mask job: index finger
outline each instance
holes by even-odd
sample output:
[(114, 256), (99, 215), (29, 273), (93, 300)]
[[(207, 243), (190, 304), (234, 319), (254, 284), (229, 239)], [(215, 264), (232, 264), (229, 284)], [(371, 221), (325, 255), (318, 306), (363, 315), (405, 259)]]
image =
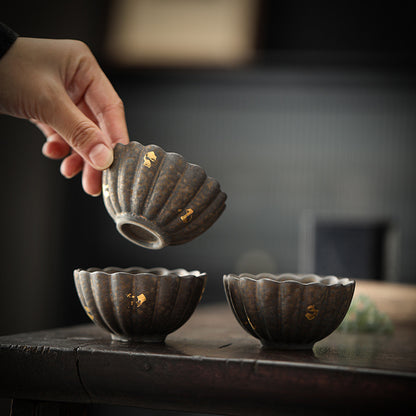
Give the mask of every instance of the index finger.
[(101, 129), (108, 135), (113, 143), (120, 143), (127, 144), (129, 139), (125, 116), (124, 106), (122, 101), (116, 92), (108, 79), (98, 66), (98, 74), (95, 76), (85, 92), (84, 99), (95, 116)]

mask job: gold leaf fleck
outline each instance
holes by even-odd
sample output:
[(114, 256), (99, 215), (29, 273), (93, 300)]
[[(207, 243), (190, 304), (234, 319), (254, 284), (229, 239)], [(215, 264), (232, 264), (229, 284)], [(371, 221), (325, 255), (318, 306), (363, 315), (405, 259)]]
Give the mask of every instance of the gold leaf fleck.
[(315, 319), (318, 314), (319, 310), (314, 306), (316, 305), (310, 305), (306, 308), (307, 310), (307, 314), (306, 312), (305, 316), (308, 320), (312, 320)]
[(154, 163), (157, 159), (157, 157), (153, 150), (149, 152), (148, 151), (144, 157), (144, 166), (147, 166), (145, 167), (150, 168), (152, 164), (153, 161)]
[(137, 296), (137, 307), (141, 306), (146, 300), (146, 298), (144, 294), (141, 294)]
[[(146, 300), (146, 298), (144, 294), (136, 295), (131, 294), (133, 293), (129, 293), (125, 296), (130, 299), (130, 306), (132, 307), (139, 308)], [(136, 299), (138, 300), (135, 300)]]
[(183, 223), (187, 223), (191, 221), (192, 219), (192, 215), (194, 212), (194, 210), (189, 208), (187, 210), (186, 208), (185, 214), (180, 217)]

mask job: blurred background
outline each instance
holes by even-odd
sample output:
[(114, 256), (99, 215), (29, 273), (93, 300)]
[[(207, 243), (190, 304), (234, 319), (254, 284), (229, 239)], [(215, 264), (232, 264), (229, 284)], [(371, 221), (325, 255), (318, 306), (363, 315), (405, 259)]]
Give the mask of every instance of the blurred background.
[(345, 275), (357, 278), (416, 283), (416, 163), (416, 136), (415, 40), (414, 11), (411, 0), (391, 3), (347, 1), (199, 0), (74, 0), (70, 2), (38, 0), (10, 2), (2, 7), (1, 20), (23, 36), (80, 39), (88, 44), (124, 102), (131, 140), (156, 144), (204, 167), (209, 175), (218, 179), (228, 196), (227, 209), (214, 226), (197, 239), (185, 245), (152, 252), (134, 245), (119, 235), (100, 198), (92, 198), (83, 193), (79, 177), (69, 181), (59, 175), (59, 163), (41, 157), (43, 135), (28, 122), (0, 115), (1, 157), (2, 288), (0, 292), (0, 335), (88, 322), (74, 288), (72, 273), (75, 268), (114, 265), (197, 269), (208, 272), (208, 283), (202, 303), (225, 302), (221, 277), (228, 272), (310, 272)]
[(78, 177), (69, 181), (59, 175), (59, 163), (41, 156), (42, 134), (28, 122), (0, 115), (1, 153), (2, 288), (0, 292), (0, 335), (87, 322), (74, 288), (72, 273), (74, 268), (109, 265), (200, 269), (208, 273), (208, 282), (202, 303), (225, 302), (222, 286), (222, 274), (233, 272), (312, 272), (416, 284), (416, 162), (416, 98), (414, 9), (411, 0), (391, 3), (347, 1), (197, 0), (74, 0), (70, 2), (37, 0), (12, 2), (2, 7), (1, 20), (23, 36), (80, 39), (88, 44), (124, 102), (130, 139), (180, 153), (189, 161), (203, 166), (209, 175), (218, 179), (228, 196), (227, 209), (210, 230), (188, 244), (152, 252), (134, 245), (119, 235), (101, 200), (84, 195)]
[(146, 144), (154, 143), (204, 167), (209, 175), (217, 178), (228, 195), (227, 210), (207, 232), (186, 245), (154, 251), (137, 247), (119, 235), (101, 200), (83, 194), (79, 177), (68, 181), (59, 174), (59, 163), (42, 157), (40, 152), (44, 137), (30, 122), (0, 115), (2, 161), (0, 165), (2, 194), (1, 212), (3, 285), (0, 294), (0, 334), (4, 334), (88, 322), (75, 293), (72, 275), (73, 268), (111, 265), (200, 269), (209, 273), (208, 285), (202, 302), (225, 302), (221, 279), (225, 272), (309, 272), (412, 283), (416, 283), (416, 184), (416, 105), (413, 9), (410, 0), (383, 7), (378, 2), (334, 2), (231, 0), (141, 0), (48, 2), (18, 1), (3, 8), (1, 19), (21, 35), (34, 37), (71, 38), (86, 41), (123, 100), (131, 139)]

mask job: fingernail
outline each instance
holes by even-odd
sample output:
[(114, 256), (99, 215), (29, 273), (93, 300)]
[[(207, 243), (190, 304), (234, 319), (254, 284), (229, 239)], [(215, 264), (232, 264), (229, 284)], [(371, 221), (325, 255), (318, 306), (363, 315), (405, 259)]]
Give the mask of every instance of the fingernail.
[(61, 167), (60, 171), (62, 175), (63, 176), (67, 179), (71, 179), (79, 172), (75, 172), (75, 173), (71, 175), (67, 175), (67, 174), (63, 172), (62, 168)]
[(100, 142), (90, 150), (89, 155), (90, 160), (96, 168), (102, 170), (108, 168), (112, 164), (113, 160), (113, 151)]
[(48, 157), (47, 155), (48, 155), (47, 149), (48, 145), (48, 141), (47, 140), (44, 144), (43, 142), (42, 149), (42, 154)]

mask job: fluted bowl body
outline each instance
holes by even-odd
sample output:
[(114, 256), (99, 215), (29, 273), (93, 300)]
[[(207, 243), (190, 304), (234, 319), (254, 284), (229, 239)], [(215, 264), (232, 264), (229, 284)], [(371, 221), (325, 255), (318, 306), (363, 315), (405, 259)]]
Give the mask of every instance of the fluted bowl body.
[(233, 274), (225, 275), (223, 281), (228, 302), (238, 322), (247, 332), (261, 341), (264, 347), (280, 349), (311, 349), (316, 342), (331, 334), (341, 323), (350, 305), (355, 287), (355, 281), (345, 278), (338, 278), (334, 276), (321, 277), (311, 274), (306, 275), (284, 274), (278, 275), (263, 273), (258, 275), (246, 274), (237, 275)]
[(163, 342), (168, 334), (178, 329), (190, 318), (201, 298), (206, 284), (206, 274), (198, 271), (187, 271), (183, 269), (170, 270), (163, 268), (157, 268), (147, 269), (139, 267), (124, 268), (108, 267), (103, 269), (95, 268), (74, 270), (74, 279), (79, 298), (86, 313), (95, 324), (109, 331), (116, 340), (140, 342)]
[(144, 146), (137, 142), (131, 142), (127, 145), (117, 144), (114, 150), (114, 163), (103, 174), (102, 194), (106, 208), (116, 224), (118, 230), (124, 237), (138, 245), (151, 249), (160, 249), (166, 246), (186, 243), (206, 231), (217, 219), (225, 208), (226, 194), (221, 191), (218, 181), (208, 176), (202, 167), (189, 163), (179, 154), (166, 152), (157, 145)]

